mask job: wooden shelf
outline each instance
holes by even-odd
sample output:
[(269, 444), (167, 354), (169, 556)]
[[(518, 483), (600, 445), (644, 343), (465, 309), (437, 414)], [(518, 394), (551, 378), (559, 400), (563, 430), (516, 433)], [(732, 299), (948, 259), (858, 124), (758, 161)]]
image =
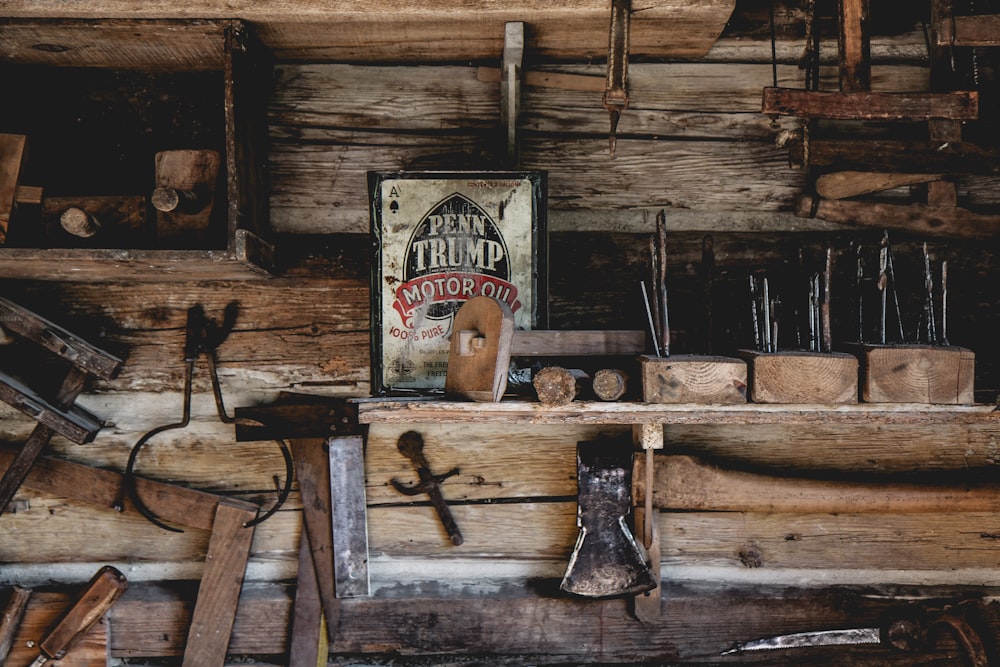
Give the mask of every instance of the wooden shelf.
[(838, 424), (842, 425), (923, 424), (1000, 424), (1000, 414), (994, 405), (863, 404), (839, 406), (815, 405), (773, 405), (751, 404), (734, 406), (685, 404), (669, 405), (634, 402), (574, 402), (566, 406), (548, 407), (536, 402), (512, 400), (495, 403), (480, 403), (427, 399), (355, 399), (360, 423), (502, 423), (553, 424), (641, 424), (646, 423), (702, 425), (743, 424)]

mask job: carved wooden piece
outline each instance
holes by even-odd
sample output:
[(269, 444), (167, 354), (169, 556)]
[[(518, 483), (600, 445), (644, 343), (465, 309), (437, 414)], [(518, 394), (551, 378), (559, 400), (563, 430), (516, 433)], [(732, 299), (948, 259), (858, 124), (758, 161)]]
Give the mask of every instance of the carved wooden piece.
[(491, 297), (472, 297), (465, 302), (456, 315), (453, 323), (445, 391), (448, 394), (483, 402), (498, 402), (506, 389), (514, 324), (513, 314), (507, 304)]
[(174, 150), (158, 152), (155, 157), (155, 188), (151, 196), (151, 202), (156, 210), (156, 223), (158, 246), (166, 248), (177, 247), (197, 247), (205, 241), (211, 219), (220, 167), (220, 157), (218, 152), (211, 150)]
[(747, 360), (749, 380), (749, 399), (755, 403), (804, 404), (850, 404), (858, 402), (858, 359), (852, 355), (841, 353), (822, 353), (791, 351), (781, 351), (773, 353), (762, 353), (754, 351), (742, 351), (741, 355)]
[(690, 403), (739, 404), (746, 402), (747, 380), (747, 364), (739, 359), (717, 356), (687, 355), (673, 355), (669, 357), (658, 357), (646, 355), (640, 358), (643, 389), (643, 400), (648, 403), (666, 404), (671, 403), (681, 404)]
[(310, 545), (308, 533), (304, 528), (301, 533), (300, 542), (297, 579), (290, 631), (288, 667), (322, 667), (328, 663), (328, 646), (326, 625), (314, 564), (313, 551)]
[[(42, 202), (41, 221), (50, 245), (93, 245), (102, 244), (106, 247), (140, 248), (152, 243), (147, 234), (147, 202), (143, 196), (107, 196), (63, 197), (46, 197)], [(78, 239), (67, 238), (68, 234), (88, 239), (93, 238), (96, 243), (84, 243)]]
[(963, 405), (974, 403), (975, 353), (969, 349), (952, 346), (904, 345), (857, 345), (856, 352), (862, 363), (861, 384), (862, 401), (873, 403), (915, 403)]
[[(73, 601), (72, 595), (60, 592), (34, 591), (24, 614), (21, 625), (16, 634), (7, 661), (3, 663), (4, 667), (28, 667), (39, 655), (38, 641), (57, 621)], [(79, 640), (74, 649), (56, 663), (62, 667), (107, 667), (111, 642), (108, 614), (91, 627), (89, 631)], [(112, 612), (118, 607), (117, 603)], [(51, 660), (47, 664), (54, 664)]]

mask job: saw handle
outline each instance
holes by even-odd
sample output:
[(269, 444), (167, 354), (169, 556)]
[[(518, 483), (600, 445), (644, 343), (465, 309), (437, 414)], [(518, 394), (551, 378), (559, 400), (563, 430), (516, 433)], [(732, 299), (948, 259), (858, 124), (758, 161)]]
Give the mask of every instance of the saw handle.
[(50, 659), (61, 659), (104, 615), (127, 589), (127, 581), (124, 575), (114, 567), (104, 566), (94, 576), (78, 599), (64, 614), (39, 643), (42, 655)]

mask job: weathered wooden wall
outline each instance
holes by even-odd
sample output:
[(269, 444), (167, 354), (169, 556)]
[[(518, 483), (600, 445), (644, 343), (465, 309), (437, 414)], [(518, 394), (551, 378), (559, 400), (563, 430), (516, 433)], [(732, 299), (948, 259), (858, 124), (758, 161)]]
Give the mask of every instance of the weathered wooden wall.
[[(999, 584), (996, 518), (986, 514), (873, 515), (758, 514), (741, 512), (663, 512), (658, 515), (665, 585), (662, 624), (649, 628), (632, 619), (626, 601), (585, 602), (565, 599), (556, 590), (576, 538), (575, 443), (626, 430), (611, 426), (449, 425), (372, 425), (365, 454), (373, 598), (345, 603), (330, 664), (423, 655), (478, 664), (710, 661), (736, 641), (779, 632), (878, 622), (885, 609), (899, 600), (984, 593)], [(81, 446), (54, 438), (50, 455), (120, 471), (140, 434), (180, 418), (185, 313), (199, 302), (213, 318), (232, 300), (240, 304), (235, 330), (219, 351), (219, 365), (227, 408), (269, 403), (283, 391), (350, 397), (369, 394), (368, 210), (365, 175), (368, 170), (500, 167), (499, 79), (502, 21), (483, 30), (489, 38), (449, 32), (448, 58), (435, 58), (413, 20), (400, 41), (367, 59), (364, 45), (387, 27), (374, 18), (354, 37), (325, 49), (315, 28), (294, 45), (295, 30), (316, 18), (306, 15), (262, 29), (278, 57), (269, 114), (272, 225), (290, 269), (279, 278), (246, 281), (126, 282), (4, 280), (2, 294), (127, 359), (119, 378), (91, 384), (79, 402), (106, 421), (95, 442)], [(772, 82), (766, 2), (745, 0), (711, 49), (692, 60), (664, 57), (636, 14), (639, 54), (630, 71), (631, 105), (621, 118), (616, 157), (608, 156), (608, 115), (601, 105), (605, 35), (583, 31), (574, 45), (528, 50), (521, 110), (519, 168), (549, 171), (550, 267), (549, 308), (552, 328), (643, 328), (638, 280), (646, 278), (647, 237), (661, 208), (670, 230), (672, 321), (681, 350), (702, 342), (700, 265), (702, 238), (711, 233), (717, 259), (712, 342), (719, 352), (750, 344), (744, 287), (748, 270), (792, 271), (799, 251), (814, 258), (829, 244), (838, 250), (837, 276), (852, 275), (851, 242), (875, 248), (880, 233), (795, 217), (790, 211), (809, 181), (774, 141), (798, 122), (759, 114), (761, 89)], [(132, 515), (34, 492), (28, 484), (17, 496), (16, 512), (0, 518), (0, 584), (78, 584), (101, 563), (118, 563), (134, 586), (112, 615), (110, 649), (117, 660), (177, 660), (209, 536), (202, 530), (170, 535)], [(954, 479), (956, 471), (993, 472), (1000, 461), (999, 429), (980, 426), (716, 426), (667, 426), (668, 448), (751, 469), (885, 480), (923, 471)], [(191, 427), (155, 439), (139, 473), (268, 505), (275, 500), (271, 476), (282, 471), (279, 453), (270, 443), (235, 443), (232, 427), (217, 422), (205, 366), (198, 366)], [(296, 572), (302, 511), (297, 489), (280, 513), (257, 528), (232, 651), (260, 664), (280, 664), (287, 649), (288, 613)], [(932, 254), (950, 260), (952, 287), (950, 341), (976, 350), (979, 398), (995, 401), (998, 377), (995, 243), (933, 239)], [(924, 43), (916, 13), (879, 14), (882, 32), (873, 43), (875, 89), (919, 91), (929, 87)], [(462, 468), (444, 487), (467, 541), (452, 547), (428, 503), (411, 503), (392, 489), (390, 479), (412, 480), (412, 467), (394, 445), (408, 427), (423, 433), (434, 469)], [(778, 79), (789, 86), (801, 80), (801, 9), (793, 2), (778, 4)], [(950, 664), (954, 646), (914, 657), (873, 648), (822, 657), (813, 664)], [(995, 177), (967, 176), (957, 180), (960, 204), (995, 213), (1000, 193)], [(35, 423), (0, 405), (0, 440), (15, 447)], [(918, 271), (920, 237), (898, 235), (899, 269)], [(203, 16), (256, 15), (258, 3), (208, 3)], [(195, 16), (168, 3), (144, 3), (143, 18)], [(38, 2), (11, 0), (4, 10), (18, 16), (53, 15)], [(913, 272), (903, 302), (917, 303), (922, 278)], [(575, 11), (568, 7), (533, 16), (544, 26)], [(60, 15), (86, 19), (87, 3), (66, 3)], [(17, 348), (6, 349), (2, 361), (30, 371)], [(107, 16), (134, 11), (129, 3), (106, 3)], [(837, 323), (846, 338), (854, 320), (841, 313)], [(915, 194), (902, 189), (891, 196), (907, 201)]]

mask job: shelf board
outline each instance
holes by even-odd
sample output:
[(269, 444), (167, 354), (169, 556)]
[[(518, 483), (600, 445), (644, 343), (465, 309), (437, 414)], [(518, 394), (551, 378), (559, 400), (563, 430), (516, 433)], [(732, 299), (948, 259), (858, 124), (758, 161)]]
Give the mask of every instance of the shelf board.
[(702, 425), (798, 424), (849, 425), (918, 424), (1000, 424), (1000, 413), (995, 405), (861, 404), (844, 406), (750, 404), (733, 406), (689, 404), (655, 404), (639, 402), (597, 402), (575, 401), (568, 405), (553, 407), (527, 400), (506, 400), (499, 403), (481, 403), (428, 399), (376, 399), (353, 399), (358, 407), (358, 418), (361, 423), (514, 423), (537, 424), (641, 424), (646, 423)]

